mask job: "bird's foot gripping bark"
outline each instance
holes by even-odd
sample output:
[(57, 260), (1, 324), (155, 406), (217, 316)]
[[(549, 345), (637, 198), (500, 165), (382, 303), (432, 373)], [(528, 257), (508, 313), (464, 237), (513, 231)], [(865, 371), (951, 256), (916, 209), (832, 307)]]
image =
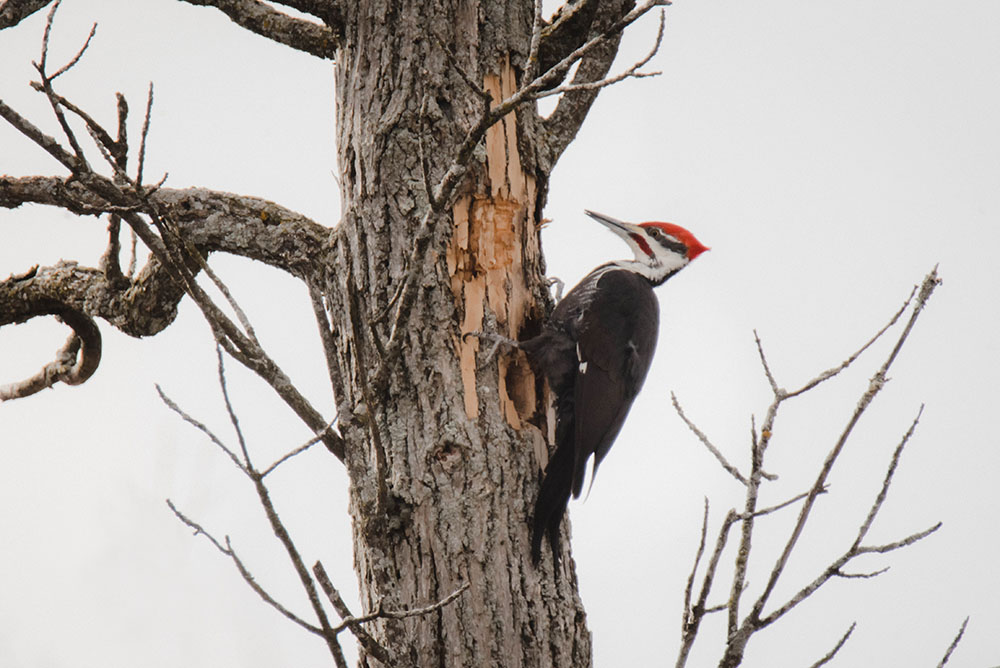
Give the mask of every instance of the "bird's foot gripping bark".
[(562, 298), (565, 287), (564, 281), (557, 277), (548, 277), (545, 282), (548, 288), (555, 288), (555, 292), (552, 296), (554, 302), (558, 303)]
[(463, 342), (472, 336), (482, 340), (488, 340), (493, 342), (492, 346), (487, 352), (483, 360), (477, 365), (477, 369), (481, 369), (489, 365), (501, 345), (516, 349), (521, 349), (520, 343), (514, 340), (494, 332), (476, 330), (463, 334)]

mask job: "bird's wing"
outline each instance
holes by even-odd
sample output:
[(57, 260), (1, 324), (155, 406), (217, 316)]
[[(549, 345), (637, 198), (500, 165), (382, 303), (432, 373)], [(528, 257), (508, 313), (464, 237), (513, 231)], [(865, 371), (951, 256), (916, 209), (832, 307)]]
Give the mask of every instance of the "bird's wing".
[(610, 284), (601, 286), (581, 321), (577, 349), (579, 363), (574, 390), (575, 448), (573, 486), (574, 498), (582, 492), (587, 460), (594, 455), (593, 475), (617, 436), (645, 377), (654, 351), (658, 327), (658, 306), (652, 290), (636, 290), (626, 283), (621, 286), (614, 285), (618, 281), (643, 280), (623, 272), (609, 272), (599, 279)]

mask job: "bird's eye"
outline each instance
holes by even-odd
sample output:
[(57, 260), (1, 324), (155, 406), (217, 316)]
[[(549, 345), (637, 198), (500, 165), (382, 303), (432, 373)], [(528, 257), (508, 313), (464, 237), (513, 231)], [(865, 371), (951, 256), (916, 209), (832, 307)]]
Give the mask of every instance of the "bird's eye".
[(661, 236), (662, 232), (657, 228), (653, 227), (650, 231), (651, 235), (655, 238), (659, 238)]

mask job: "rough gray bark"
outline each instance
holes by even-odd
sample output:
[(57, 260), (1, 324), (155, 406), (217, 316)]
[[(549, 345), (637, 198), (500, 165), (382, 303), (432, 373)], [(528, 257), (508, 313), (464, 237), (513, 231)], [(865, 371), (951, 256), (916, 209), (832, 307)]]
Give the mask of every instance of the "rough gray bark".
[[(342, 428), (350, 473), (356, 562), (366, 606), (386, 601), (399, 606), (441, 598), (464, 582), (472, 583), (465, 595), (435, 615), (382, 623), (375, 637), (405, 652), (398, 658), (413, 665), (590, 665), (590, 640), (568, 550), (556, 574), (549, 563), (538, 572), (529, 565), (526, 516), (537, 487), (538, 451), (543, 451), (546, 405), (524, 363), (506, 358), (476, 373), (476, 340), (462, 343), (459, 334), (484, 327), (484, 318), (511, 337), (538, 324), (544, 301), (538, 231), (538, 193), (548, 178), (532, 161), (536, 143), (531, 110), (523, 109), (487, 131), (484, 157), (450, 209), (435, 215), (433, 237), (423, 266), (408, 267), (414, 222), (428, 204), (420, 156), (427, 146), (437, 147), (427, 161), (431, 183), (439, 179), (483, 103), (454, 70), (433, 36), (440, 38), (474, 80), (482, 80), (497, 100), (512, 94), (528, 51), (532, 16), (530, 3), (455, 3), (445, 11), (430, 11), (422, 1), (349, 7), (337, 71), (338, 146), (346, 232), (335, 249), (327, 284), (344, 381), (341, 395), (346, 405), (372, 408)], [(380, 342), (388, 339), (388, 326), (378, 320), (408, 270), (419, 272), (421, 291), (407, 327), (405, 343), (384, 388), (366, 387)]]
[[(499, 119), (489, 115), (489, 106), (510, 98), (536, 78), (534, 92), (560, 84), (572, 62), (583, 58), (572, 83), (598, 82), (609, 70), (623, 27), (661, 0), (632, 12), (633, 1), (568, 3), (545, 30), (535, 33), (535, 3), (528, 0), (389, 0), (365, 2), (294, 0), (279, 3), (316, 15), (323, 23), (292, 18), (257, 0), (185, 0), (222, 9), (239, 26), (321, 57), (336, 56), (337, 144), (344, 217), (333, 232), (265, 200), (197, 189), (158, 189), (129, 181), (124, 172), (128, 149), (123, 128), (116, 140), (64, 100), (54, 104), (80, 116), (119, 163), (114, 180), (93, 171), (72, 137), (67, 150), (0, 100), (0, 115), (61, 162), (74, 177), (4, 177), (0, 182), (0, 206), (10, 208), (35, 201), (87, 215), (112, 212), (139, 234), (154, 255), (139, 273), (123, 275), (117, 264), (117, 240), (100, 269), (67, 264), (35, 269), (0, 283), (0, 325), (52, 313), (68, 313), (77, 321), (99, 317), (135, 336), (152, 335), (169, 325), (184, 294), (200, 299), (192, 279), (211, 252), (235, 253), (280, 267), (308, 283), (321, 324), (342, 436), (323, 439), (348, 467), (356, 565), (365, 609), (405, 609), (443, 599), (467, 582), (470, 586), (454, 601), (427, 614), (376, 620), (367, 630), (399, 665), (590, 666), (590, 640), (566, 538), (561, 560), (531, 567), (527, 519), (553, 427), (546, 389), (520, 356), (505, 355), (477, 370), (478, 341), (461, 334), (486, 327), (519, 339), (537, 330), (549, 306), (539, 232), (550, 170), (578, 130), (598, 90), (568, 91), (547, 122), (525, 103)], [(287, 388), (287, 380), (256, 347), (256, 340), (217, 320), (212, 327), (226, 351), (263, 375), (312, 428), (322, 431), (316, 411)], [(7, 1), (2, 10), (18, 20), (47, 3)], [(383, 665), (362, 648), (361, 665)], [(577, 50), (602, 35), (585, 54)]]

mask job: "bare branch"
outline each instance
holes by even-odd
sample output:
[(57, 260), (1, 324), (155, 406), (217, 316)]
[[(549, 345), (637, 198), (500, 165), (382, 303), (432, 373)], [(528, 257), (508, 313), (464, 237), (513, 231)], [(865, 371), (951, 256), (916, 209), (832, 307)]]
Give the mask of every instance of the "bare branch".
[[(119, 159), (119, 151), (118, 144), (96, 120), (83, 110), (61, 95), (57, 94), (53, 91), (52, 94), (58, 103), (77, 116), (84, 121), (92, 135), (96, 134), (95, 142)], [(45, 94), (45, 89), (42, 83), (36, 82), (31, 82), (31, 87), (37, 91)]]
[(261, 478), (265, 477), (274, 470), (287, 461), (307, 450), (317, 443), (323, 440), (325, 431), (330, 429), (336, 421), (336, 417), (334, 420), (327, 424), (326, 429), (319, 433), (308, 441), (289, 452), (277, 460), (266, 469), (260, 473)]
[[(338, 614), (343, 619), (354, 619), (342, 597), (329, 578), (321, 562), (317, 561), (312, 569), (317, 581)], [(356, 638), (366, 651), (386, 666), (394, 665), (393, 659), (388, 650), (378, 643), (358, 622), (347, 627)]]
[[(815, 500), (825, 486), (826, 480), (854, 428), (867, 408), (883, 386), (889, 369), (904, 344), (931, 294), (939, 282), (936, 267), (925, 278), (920, 290), (916, 304), (906, 325), (891, 353), (870, 381), (869, 388), (862, 396), (855, 410), (833, 448), (827, 456), (809, 494), (806, 498), (798, 518), (784, 549), (775, 564), (763, 591), (755, 604), (751, 615), (751, 619), (759, 619), (761, 609), (769, 598), (808, 519)], [(905, 437), (899, 448), (905, 444)]]
[(765, 374), (775, 396), (782, 399), (786, 393), (780, 389), (769, 367), (765, 354), (763, 350), (761, 341), (755, 328), (753, 331), (758, 352)]
[[(626, 12), (635, 3), (623, 2), (607, 2), (595, 0), (581, 0), (570, 6), (564, 5), (554, 23), (545, 30), (540, 46), (540, 57), (544, 63), (560, 61), (567, 52), (574, 50), (587, 39), (591, 30), (601, 31)], [(540, 150), (543, 163), (553, 166), (577, 134), (601, 89), (578, 89), (566, 93), (560, 99), (554, 111), (542, 121), (544, 141)], [(580, 59), (572, 80), (573, 85), (601, 80), (606, 77), (616, 57), (623, 34), (618, 33), (593, 49)]]
[[(194, 279), (188, 263), (201, 252), (183, 254), (188, 248), (186, 244), (180, 248), (167, 237), (155, 234), (146, 222), (133, 211), (119, 211), (124, 219), (169, 271), (171, 277), (180, 280), (184, 288), (207, 317), (215, 334), (231, 339), (235, 346), (231, 351), (235, 357), (267, 381), (310, 428), (318, 431), (326, 422), (256, 342), (246, 337), (211, 300)], [(169, 226), (156, 200), (143, 194), (136, 183), (130, 193), (109, 180), (92, 172), (85, 161), (75, 160), (69, 163), (82, 185), (100, 200), (109, 201), (113, 206), (142, 207), (162, 233), (168, 229), (177, 232), (172, 220)], [(32, 125), (15, 114), (4, 114), (5, 108), (0, 102), (0, 115), (10, 116), (17, 127), (31, 136), (38, 136), (43, 142), (46, 138), (39, 132), (32, 132)], [(329, 430), (324, 438), (329, 449), (343, 458), (343, 440)], [(260, 220), (266, 227), (269, 217), (262, 211)], [(0, 191), (0, 199), (6, 199), (5, 195), (4, 188)], [(0, 186), (7, 186), (6, 182), (0, 181)], [(58, 111), (58, 104), (52, 103)]]
[(617, 35), (626, 27), (655, 7), (669, 4), (669, 0), (648, 0), (608, 27), (605, 31), (589, 40), (532, 81), (522, 86), (509, 97), (496, 103), (489, 111), (484, 113), (479, 120), (469, 131), (454, 160), (436, 187), (432, 199), (432, 208), (442, 210), (447, 207), (459, 181), (465, 175), (474, 150), (485, 135), (489, 128), (526, 101), (536, 99), (545, 88), (553, 82), (574, 63), (596, 47)]
[(685, 665), (691, 649), (697, 636), (701, 621), (706, 614), (724, 609), (731, 608), (733, 604), (732, 598), (725, 606), (708, 608), (707, 602), (715, 577), (718, 565), (727, 542), (730, 528), (739, 520), (739, 516), (734, 510), (730, 510), (724, 519), (719, 531), (713, 553), (708, 562), (697, 602), (690, 609), (690, 615), (686, 614), (682, 623), (682, 643), (676, 664), (676, 668), (681, 668)]
[(230, 540), (226, 536), (224, 545), (201, 526), (186, 516), (168, 499), (167, 503), (174, 515), (183, 523), (194, 530), (196, 536), (200, 534), (205, 536), (221, 553), (230, 558), (245, 581), (265, 602), (290, 620), (311, 633), (323, 636), (324, 630), (307, 622), (289, 610), (270, 595), (256, 580), (240, 559), (231, 545)]
[(861, 542), (867, 534), (886, 498), (903, 450), (913, 434), (924, 409), (923, 403), (908, 429), (895, 449), (892, 456), (879, 492), (858, 532), (857, 537), (851, 549), (857, 549)]
[[(49, 81), (52, 81), (69, 70), (77, 64), (82, 57), (89, 46), (93, 37), (96, 33), (97, 25), (98, 24), (94, 23), (84, 44), (71, 60), (64, 66), (48, 77)], [(55, 6), (52, 11), (55, 12)]]
[(335, 397), (343, 396), (344, 385), (340, 373), (340, 366), (337, 358), (336, 347), (333, 337), (332, 327), (328, 314), (322, 291), (313, 281), (307, 281), (310, 299), (320, 336), (321, 341), (326, 359), (328, 371), (330, 375), (331, 387)]
[(816, 662), (809, 668), (819, 668), (831, 661), (845, 644), (857, 626), (857, 622), (853, 622), (846, 632), (829, 652)]
[(148, 86), (147, 99), (143, 123), (140, 138), (136, 184), (141, 188), (143, 181), (147, 139), (150, 125), (154, 91), (153, 83), (151, 81)]
[(21, 381), (0, 386), (0, 401), (26, 397), (53, 386), (60, 382), (70, 385), (79, 385), (86, 381), (98, 368), (102, 354), (102, 341), (100, 331), (92, 319), (80, 312), (70, 309), (54, 309), (53, 313), (63, 322), (71, 327), (74, 332), (57, 352), (54, 360), (46, 365), (35, 375)]
[(719, 450), (714, 446), (706, 435), (692, 422), (687, 417), (684, 413), (675, 394), (671, 391), (671, 398), (675, 410), (688, 427), (699, 439), (719, 462), (726, 471), (744, 485), (749, 485), (748, 481), (739, 471), (736, 467), (729, 463)]
[(332, 29), (336, 32), (343, 30), (343, 23), (342, 8), (339, 0), (274, 0), (275, 4), (280, 4), (294, 9), (301, 12), (313, 15), (321, 19)]
[(334, 633), (339, 633), (350, 626), (368, 622), (383, 618), (388, 619), (403, 619), (411, 617), (420, 616), (439, 610), (455, 600), (470, 587), (470, 583), (466, 582), (457, 589), (439, 601), (420, 607), (396, 610), (385, 610), (380, 604), (376, 612), (356, 618), (348, 618), (343, 620), (341, 624), (333, 629)]
[(233, 296), (227, 286), (211, 268), (202, 254), (198, 252), (196, 247), (188, 241), (179, 236), (178, 241), (185, 244), (189, 256), (198, 264), (200, 268), (210, 279), (223, 296), (236, 316), (249, 340), (259, 346), (260, 344), (253, 327), (245, 313)]
[[(338, 42), (337, 34), (332, 27), (293, 17), (259, 0), (183, 0), (193, 5), (215, 7), (224, 13), (236, 24), (250, 31), (279, 43), (324, 59), (334, 59)], [(331, 12), (323, 12), (322, 18), (332, 20), (335, 15)], [(282, 3), (295, 8), (298, 3), (286, 2)]]
[(216, 344), (217, 366), (217, 376), (220, 389), (231, 425), (233, 426), (243, 457), (244, 465), (248, 472), (254, 472), (255, 470), (251, 461), (244, 435), (237, 416), (233, 408), (229, 395), (225, 372), (225, 366), (221, 346)]
[(885, 553), (906, 547), (922, 539), (927, 537), (938, 530), (943, 526), (943, 522), (939, 522), (928, 528), (910, 535), (900, 540), (885, 544), (869, 546), (859, 546), (854, 552), (855, 554), (878, 553)]
[(847, 551), (836, 560), (814, 580), (801, 589), (787, 602), (769, 615), (759, 621), (761, 627), (768, 625), (786, 613), (808, 597), (832, 577), (839, 577), (849, 579), (865, 579), (875, 577), (889, 569), (885, 568), (873, 572), (863, 573), (846, 573), (842, 570), (846, 564), (857, 556), (868, 553), (884, 553), (905, 547), (918, 541), (936, 531), (941, 526), (941, 522), (928, 529), (911, 535), (899, 541), (879, 546), (861, 546), (861, 542), (867, 534), (885, 499), (903, 450), (913, 433), (923, 410), (923, 405), (894, 451), (883, 482), (879, 492), (858, 532), (854, 541)]
[(707, 497), (704, 500), (704, 510), (699, 545), (697, 549), (693, 565), (686, 584), (684, 596), (684, 604), (683, 613), (686, 626), (693, 614), (691, 607), (691, 600), (694, 582), (699, 564), (704, 553), (706, 543), (709, 512), (709, 501)]
[[(298, 213), (265, 199), (197, 188), (177, 189), (161, 188), (147, 195), (150, 202), (169, 217), (182, 237), (196, 248), (206, 252), (224, 252), (260, 261), (300, 277), (311, 277), (320, 261), (318, 253), (330, 235), (330, 229)], [(36, 203), (60, 207), (77, 214), (92, 215), (118, 210), (135, 211), (142, 203), (120, 200), (121, 207), (105, 199), (78, 181), (67, 181), (58, 177), (16, 177), (0, 176), (0, 208), (15, 208), (26, 203)], [(4, 114), (0, 102), (0, 115)]]
[(957, 634), (948, 648), (945, 654), (936, 668), (944, 668), (953, 652), (957, 647), (963, 636), (970, 618), (967, 616), (961, 625)]
[(591, 91), (610, 86), (629, 78), (642, 78), (658, 76), (663, 73), (659, 71), (651, 72), (640, 72), (639, 70), (649, 62), (658, 52), (662, 44), (665, 24), (665, 12), (661, 9), (658, 33), (653, 46), (646, 56), (632, 65), (620, 74), (594, 81), (566, 84), (546, 91), (537, 95), (535, 99), (541, 99), (549, 96), (571, 92), (589, 90)]
[(793, 397), (808, 391), (817, 385), (837, 375), (849, 366), (866, 350), (872, 345), (890, 328), (896, 323), (909, 305), (917, 289), (916, 285), (909, 296), (904, 302), (900, 308), (884, 326), (868, 341), (850, 356), (840, 365), (830, 369), (820, 374), (795, 391), (786, 393), (785, 398)]
[(890, 567), (888, 566), (875, 571), (858, 573), (846, 573), (839, 570), (833, 573), (834, 576), (845, 579), (871, 579), (876, 577), (889, 571)]
[(492, 100), (492, 96), (481, 84), (477, 83), (473, 77), (459, 62), (453, 51), (436, 32), (432, 31), (432, 35), (438, 45), (444, 53), (449, 64), (471, 91), (481, 99), (485, 105), (487, 111)]
[(235, 452), (231, 450), (204, 424), (189, 415), (167, 396), (160, 386), (156, 383), (155, 387), (161, 399), (170, 409), (176, 413), (184, 420), (202, 432), (218, 447), (224, 452), (237, 467), (240, 471), (249, 476), (251, 473), (247, 465), (239, 459)]
[[(799, 494), (779, 504), (754, 511), (753, 517), (760, 517), (775, 512), (791, 505), (807, 497), (811, 493), (808, 491)], [(747, 517), (741, 514), (739, 518), (744, 521)], [(826, 493), (827, 490), (825, 486), (820, 493)]]
[(48, 5), (53, 0), (7, 0), (0, 5), (0, 30), (17, 25), (24, 19)]
[(529, 47), (529, 52), (526, 64), (526, 68), (523, 76), (524, 80), (532, 81), (535, 77), (539, 66), (538, 57), (540, 42), (543, 30), (542, 8), (543, 4), (542, 0), (535, 0), (534, 5), (533, 18), (533, 22)]
[(0, 116), (7, 120), (9, 124), (35, 143), (57, 160), (72, 172), (78, 171), (82, 165), (80, 160), (74, 155), (64, 150), (57, 140), (41, 131), (33, 124), (0, 100)]
[[(75, 156), (84, 170), (90, 171), (88, 163), (80, 145), (65, 116), (51, 85), (55, 75), (49, 76), (46, 69), (50, 36), (56, 12), (61, 4), (61, 0), (56, 0), (49, 11), (43, 36), (41, 57), (39, 62), (33, 64), (41, 78), (41, 85), (60, 126), (69, 143), (73, 150)], [(82, 50), (77, 57), (68, 65), (57, 73), (61, 73), (77, 62)]]
[[(832, 578), (872, 578), (886, 569), (865, 573), (847, 573), (843, 567), (852, 559), (864, 553), (887, 552), (912, 544), (939, 529), (939, 524), (895, 542), (876, 546), (861, 546), (885, 499), (903, 449), (912, 435), (920, 416), (919, 412), (893, 453), (884, 481), (852, 545), (812, 581), (803, 587), (780, 607), (766, 616), (762, 616), (762, 610), (771, 595), (800, 536), (818, 496), (826, 491), (827, 478), (858, 421), (885, 383), (889, 369), (899, 353), (934, 289), (940, 283), (936, 266), (925, 278), (918, 290), (915, 304), (912, 293), (905, 304), (879, 332), (841, 365), (821, 374), (793, 393), (786, 392), (775, 381), (759, 338), (754, 331), (760, 358), (774, 396), (758, 435), (756, 426), (752, 426), (751, 441), (752, 464), (744, 512), (737, 517), (743, 520), (742, 535), (735, 562), (735, 572), (728, 607), (727, 645), (720, 666), (736, 666), (741, 662), (747, 642), (754, 633), (778, 619)], [(898, 320), (912, 302), (911, 314), (893, 349), (871, 379), (867, 388), (827, 457), (808, 492), (774, 508), (757, 511), (757, 497), (762, 476), (762, 458), (772, 436), (778, 408), (784, 400), (810, 389), (844, 369)], [(749, 612), (741, 621), (738, 609), (741, 594), (745, 589), (746, 565), (750, 552), (754, 518), (800, 500), (802, 504), (798, 517), (762, 591)]]

